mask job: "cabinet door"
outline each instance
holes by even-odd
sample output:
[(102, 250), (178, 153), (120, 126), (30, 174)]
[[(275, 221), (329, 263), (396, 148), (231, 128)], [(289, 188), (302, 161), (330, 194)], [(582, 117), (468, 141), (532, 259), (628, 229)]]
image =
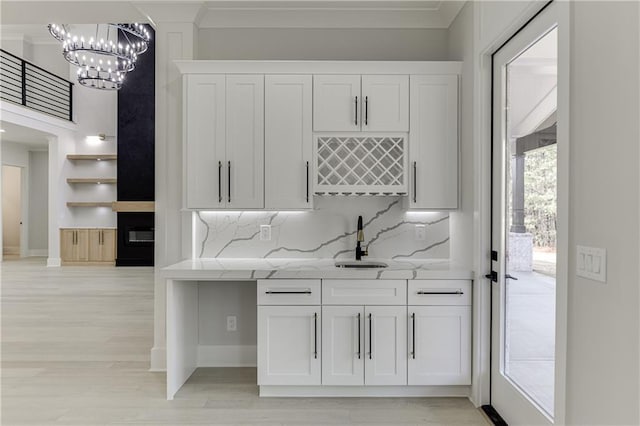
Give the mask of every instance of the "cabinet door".
[(359, 131), (361, 123), (361, 112), (362, 100), (360, 92), (361, 79), (360, 75), (314, 75), (313, 109), (314, 131)]
[(313, 207), (310, 191), (312, 156), (312, 77), (308, 75), (265, 75), (265, 207), (272, 209), (304, 209)]
[(258, 306), (258, 385), (321, 385), (321, 311), (320, 306)]
[(362, 130), (371, 131), (386, 131), (409, 132), (409, 76), (405, 75), (362, 75)]
[(365, 385), (406, 385), (407, 381), (406, 312), (406, 306), (365, 306), (365, 338), (366, 346), (365, 369)]
[(322, 306), (322, 385), (364, 385), (364, 360), (365, 356), (364, 327), (364, 308), (360, 306)]
[(89, 260), (89, 229), (77, 229), (76, 231), (75, 260), (78, 261), (84, 262)]
[(440, 209), (454, 209), (458, 207), (458, 80), (456, 75), (411, 75), (410, 105), (410, 164), (412, 180), (409, 208)]
[(409, 306), (409, 346), (408, 385), (471, 385), (471, 353), (470, 349), (471, 337), (471, 306)]
[(234, 209), (255, 208), (264, 208), (264, 75), (227, 75), (226, 80), (226, 184), (226, 207)]
[(88, 260), (92, 262), (98, 262), (102, 261), (102, 229), (88, 229)]
[(116, 229), (102, 229), (102, 234), (101, 238), (102, 242), (101, 248), (102, 246), (101, 257), (102, 261), (107, 262), (115, 262), (116, 252)]
[(185, 149), (185, 156), (184, 167), (186, 186), (186, 207), (195, 209), (208, 208), (220, 208), (225, 206), (224, 188), (225, 136), (225, 75), (190, 75), (185, 78), (185, 103), (184, 107)]
[(75, 248), (75, 229), (61, 229), (60, 233), (61, 251), (61, 262), (70, 262), (75, 261), (77, 251)]

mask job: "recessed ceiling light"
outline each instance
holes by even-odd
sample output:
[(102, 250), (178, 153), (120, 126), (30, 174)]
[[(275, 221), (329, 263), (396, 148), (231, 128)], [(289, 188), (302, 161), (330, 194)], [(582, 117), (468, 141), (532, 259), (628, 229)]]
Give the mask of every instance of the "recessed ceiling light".
[(0, 133), (4, 133), (5, 131), (5, 129), (0, 129)]

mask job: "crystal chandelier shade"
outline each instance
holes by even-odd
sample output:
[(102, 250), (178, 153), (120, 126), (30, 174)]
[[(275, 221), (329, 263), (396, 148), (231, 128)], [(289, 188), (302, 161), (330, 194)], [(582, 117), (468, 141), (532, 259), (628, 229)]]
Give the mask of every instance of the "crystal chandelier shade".
[(78, 67), (77, 77), (80, 84), (88, 87), (105, 90), (117, 90), (121, 88), (127, 73), (134, 70), (138, 56), (147, 50), (150, 39), (150, 34), (143, 24), (96, 24), (94, 33), (88, 36), (78, 34), (67, 25), (51, 24), (47, 25), (52, 36), (63, 43), (63, 56), (69, 62)]

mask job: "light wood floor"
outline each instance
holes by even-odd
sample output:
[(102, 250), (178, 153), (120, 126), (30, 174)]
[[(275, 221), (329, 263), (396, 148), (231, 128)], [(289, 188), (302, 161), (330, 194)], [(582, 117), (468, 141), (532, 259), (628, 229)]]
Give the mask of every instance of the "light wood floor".
[(148, 372), (153, 323), (153, 285), (152, 268), (79, 267), (46, 268), (44, 258), (1, 262), (1, 392), (1, 425), (37, 424), (41, 425), (186, 424), (341, 424), (486, 425), (484, 417), (468, 400), (460, 398), (405, 399), (401, 398), (258, 398), (255, 369), (199, 369), (172, 401), (165, 401), (165, 374)]

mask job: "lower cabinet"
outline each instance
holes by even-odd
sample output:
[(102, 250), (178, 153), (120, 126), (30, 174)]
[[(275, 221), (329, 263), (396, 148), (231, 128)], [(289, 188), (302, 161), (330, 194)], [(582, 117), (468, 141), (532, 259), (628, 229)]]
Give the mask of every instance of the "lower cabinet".
[(96, 228), (88, 229), (69, 229), (61, 229), (61, 259), (63, 264), (101, 263), (108, 264), (113, 264), (115, 261), (116, 249), (116, 230)]
[(320, 306), (258, 306), (258, 385), (321, 385), (321, 311)]
[(322, 385), (407, 385), (406, 340), (406, 306), (323, 306), (322, 341), (323, 345), (322, 360)]

